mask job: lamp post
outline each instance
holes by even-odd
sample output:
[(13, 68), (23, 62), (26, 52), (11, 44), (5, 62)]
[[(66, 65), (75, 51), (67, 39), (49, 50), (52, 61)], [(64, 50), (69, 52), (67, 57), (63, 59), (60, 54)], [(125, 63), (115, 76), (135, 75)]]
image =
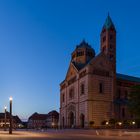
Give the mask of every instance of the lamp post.
[(12, 134), (12, 102), (13, 98), (11, 97), (9, 98), (10, 104), (10, 123), (9, 130), (9, 134)]
[(6, 131), (6, 117), (7, 107), (5, 105), (4, 110), (5, 114), (4, 121), (5, 122), (4, 125), (4, 131)]

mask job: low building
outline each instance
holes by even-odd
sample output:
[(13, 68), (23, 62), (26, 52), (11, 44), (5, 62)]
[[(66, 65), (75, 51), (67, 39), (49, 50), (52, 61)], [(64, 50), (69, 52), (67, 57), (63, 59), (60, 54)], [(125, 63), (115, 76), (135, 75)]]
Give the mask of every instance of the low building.
[(39, 129), (44, 128), (48, 125), (46, 125), (47, 114), (40, 114), (36, 112), (30, 116), (28, 120), (28, 128), (33, 129)]
[(46, 123), (47, 121), (47, 128), (58, 128), (59, 117), (59, 113), (56, 111), (54, 110), (48, 113)]
[(20, 118), (16, 115), (17, 116), (13, 116), (13, 120), (14, 124), (13, 123), (14, 127), (15, 128), (23, 128), (23, 124)]
[(59, 113), (56, 111), (54, 110), (52, 111), (47, 114), (43, 114), (35, 113), (30, 116), (28, 120), (28, 125), (26, 126), (30, 129), (34, 129), (49, 128), (56, 128), (58, 127), (59, 117)]
[[(10, 113), (8, 112), (7, 111), (5, 115), (5, 113), (0, 113), (0, 128), (4, 128), (6, 124), (6, 128), (9, 128), (10, 124), (9, 121), (10, 123)], [(17, 116), (12, 116), (13, 127), (14, 129), (19, 128), (23, 127), (22, 126), (22, 122), (20, 118), (16, 115)]]

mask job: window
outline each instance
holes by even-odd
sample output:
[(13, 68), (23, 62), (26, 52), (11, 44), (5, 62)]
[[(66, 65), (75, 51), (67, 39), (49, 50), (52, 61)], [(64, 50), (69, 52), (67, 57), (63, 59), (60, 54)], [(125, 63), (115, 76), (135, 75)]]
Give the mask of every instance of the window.
[(89, 56), (93, 56), (92, 52), (89, 52), (88, 50), (87, 55)]
[(106, 40), (106, 36), (103, 37), (103, 42), (107, 41)]
[(124, 98), (127, 99), (128, 99), (128, 93), (126, 89), (125, 92)]
[(62, 97), (62, 102), (65, 102), (65, 96), (63, 92)]
[(114, 45), (110, 44), (110, 50), (113, 50), (113, 46)]
[(113, 38), (113, 35), (110, 35), (110, 40), (114, 39)]
[(113, 56), (112, 53), (109, 57), (110, 60), (113, 60)]
[(80, 87), (81, 95), (85, 94), (85, 84), (83, 82)]
[(79, 51), (78, 53), (77, 51), (77, 56), (83, 56), (84, 54), (84, 52), (83, 51)]
[(73, 99), (74, 97), (74, 88), (71, 88), (69, 91), (69, 99)]
[(125, 115), (125, 108), (122, 108), (122, 116), (124, 119)]
[(105, 52), (106, 48), (106, 46), (103, 46), (103, 47), (102, 51)]
[(117, 91), (117, 98), (120, 99), (121, 95), (121, 90), (119, 88)]
[(99, 83), (99, 93), (103, 93), (103, 83)]

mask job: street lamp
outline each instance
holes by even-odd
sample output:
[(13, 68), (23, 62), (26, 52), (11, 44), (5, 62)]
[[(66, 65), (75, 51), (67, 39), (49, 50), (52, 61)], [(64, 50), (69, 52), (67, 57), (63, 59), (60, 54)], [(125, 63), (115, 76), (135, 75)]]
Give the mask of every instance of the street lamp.
[(7, 107), (5, 105), (4, 110), (5, 114), (4, 123), (5, 121), (4, 127), (4, 131), (6, 131), (6, 117)]
[(107, 121), (106, 124), (107, 125), (110, 123)]
[(10, 121), (9, 134), (12, 134), (12, 102), (13, 98), (11, 97), (9, 98), (10, 104)]
[(123, 125), (122, 124), (122, 122), (118, 122), (119, 126)]
[(135, 121), (132, 121), (132, 124), (135, 125)]

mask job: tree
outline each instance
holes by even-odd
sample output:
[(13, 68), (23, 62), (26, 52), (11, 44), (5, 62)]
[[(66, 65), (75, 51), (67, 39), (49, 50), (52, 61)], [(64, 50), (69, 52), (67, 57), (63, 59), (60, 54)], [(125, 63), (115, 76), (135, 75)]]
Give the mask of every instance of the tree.
[(129, 95), (128, 100), (128, 108), (131, 114), (136, 115), (134, 116), (138, 119), (140, 119), (140, 85), (135, 85), (137, 86), (133, 86)]

